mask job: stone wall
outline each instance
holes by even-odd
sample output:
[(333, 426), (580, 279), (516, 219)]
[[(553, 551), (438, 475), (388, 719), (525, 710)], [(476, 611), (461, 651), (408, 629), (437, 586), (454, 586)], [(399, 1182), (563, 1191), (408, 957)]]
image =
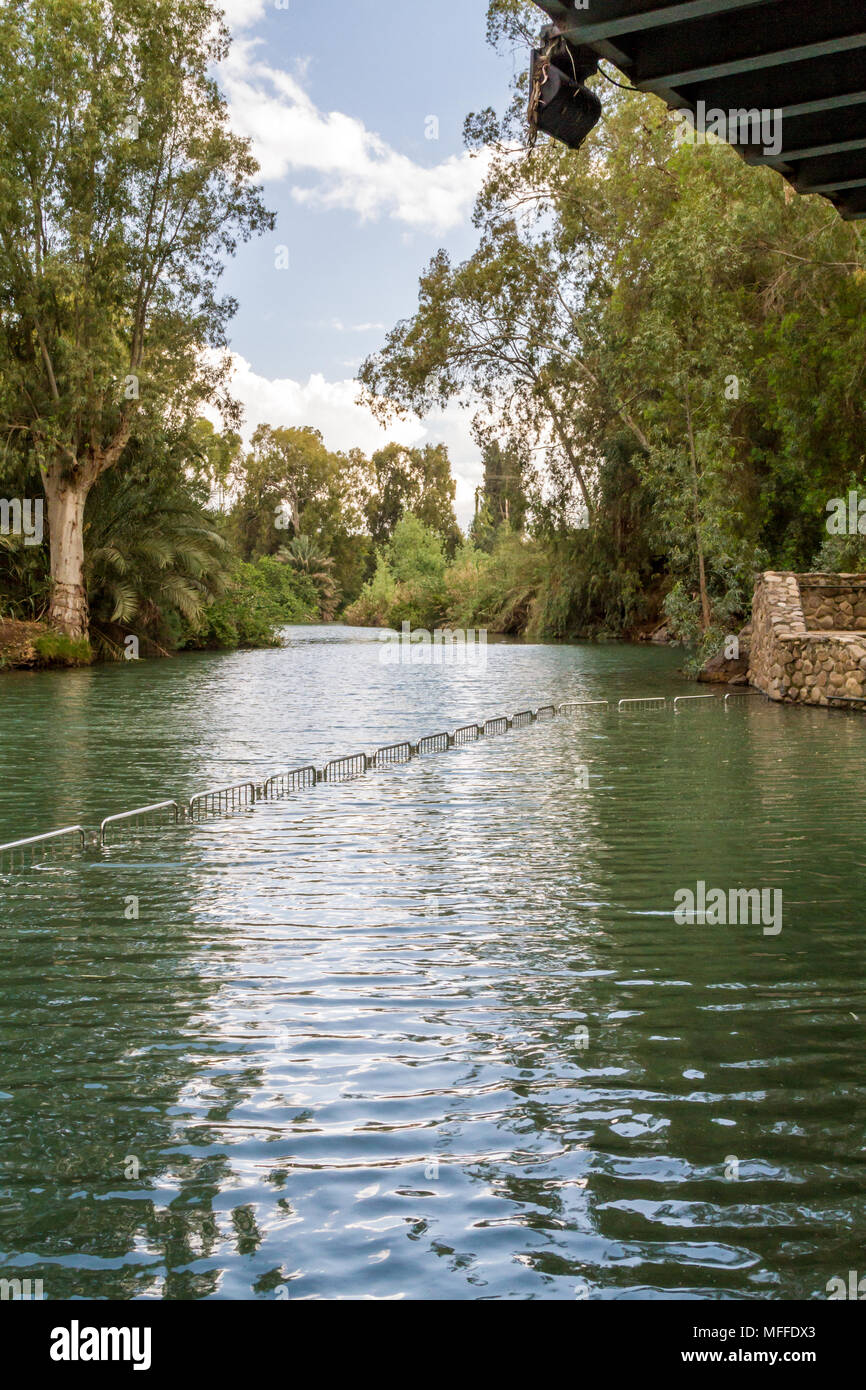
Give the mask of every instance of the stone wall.
[(813, 574), (796, 576), (799, 584), (802, 609), (808, 630), (866, 632), (866, 577)]
[(773, 699), (827, 706), (835, 698), (863, 698), (866, 693), (866, 575), (839, 575), (766, 572), (758, 578), (754, 597), (749, 679), (751, 684)]

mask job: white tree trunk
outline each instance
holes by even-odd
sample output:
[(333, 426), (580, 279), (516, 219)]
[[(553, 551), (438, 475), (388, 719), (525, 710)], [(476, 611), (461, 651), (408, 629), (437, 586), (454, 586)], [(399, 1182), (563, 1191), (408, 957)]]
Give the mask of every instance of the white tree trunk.
[(88, 610), (84, 578), (84, 510), (89, 488), (85, 483), (64, 481), (46, 476), (45, 481), (50, 539), (51, 594), (48, 621), (53, 628), (74, 640), (88, 636)]

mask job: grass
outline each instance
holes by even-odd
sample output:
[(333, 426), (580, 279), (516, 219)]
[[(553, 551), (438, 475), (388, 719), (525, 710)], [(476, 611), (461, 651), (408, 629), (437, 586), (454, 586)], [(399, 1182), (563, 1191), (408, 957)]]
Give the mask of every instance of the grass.
[(54, 631), (41, 622), (25, 622), (9, 618), (0, 618), (0, 670), (23, 669), (37, 669), (53, 667), (76, 667), (90, 664), (93, 659), (93, 653), (88, 639), (72, 639)]

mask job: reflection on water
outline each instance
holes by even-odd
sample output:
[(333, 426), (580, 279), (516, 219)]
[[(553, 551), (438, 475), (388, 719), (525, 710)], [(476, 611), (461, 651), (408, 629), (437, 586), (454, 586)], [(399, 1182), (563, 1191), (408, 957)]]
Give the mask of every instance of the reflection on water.
[[(863, 1160), (862, 836), (856, 811), (866, 727), (858, 717), (754, 702), (737, 707), (559, 720), (211, 823), (158, 833), (69, 864), (0, 879), (0, 1273), (43, 1278), (47, 1297), (379, 1297), (824, 1297), (828, 1278), (860, 1267)], [(486, 669), (382, 666), (373, 634), (302, 628), (283, 651), (192, 656), (153, 665), (5, 678), (1, 685), (0, 840), (232, 781), (555, 700), (684, 692), (675, 654), (648, 648), (491, 645)], [(775, 939), (755, 927), (676, 926), (673, 894), (696, 883), (781, 889), (785, 928)]]

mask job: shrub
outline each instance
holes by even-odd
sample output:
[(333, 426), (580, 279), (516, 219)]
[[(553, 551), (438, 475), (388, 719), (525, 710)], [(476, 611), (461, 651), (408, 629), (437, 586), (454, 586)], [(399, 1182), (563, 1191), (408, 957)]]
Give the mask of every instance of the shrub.
[(201, 623), (186, 643), (186, 647), (209, 648), (280, 646), (279, 628), (289, 624), (315, 622), (318, 618), (318, 597), (312, 580), (273, 557), (264, 557), (254, 562), (238, 562), (234, 567), (227, 592), (207, 606)]
[(397, 585), (387, 561), (381, 553), (377, 556), (375, 573), (365, 584), (358, 599), (345, 610), (344, 617), (346, 622), (360, 626), (373, 626), (386, 627), (391, 625), (391, 613), (397, 597)]

